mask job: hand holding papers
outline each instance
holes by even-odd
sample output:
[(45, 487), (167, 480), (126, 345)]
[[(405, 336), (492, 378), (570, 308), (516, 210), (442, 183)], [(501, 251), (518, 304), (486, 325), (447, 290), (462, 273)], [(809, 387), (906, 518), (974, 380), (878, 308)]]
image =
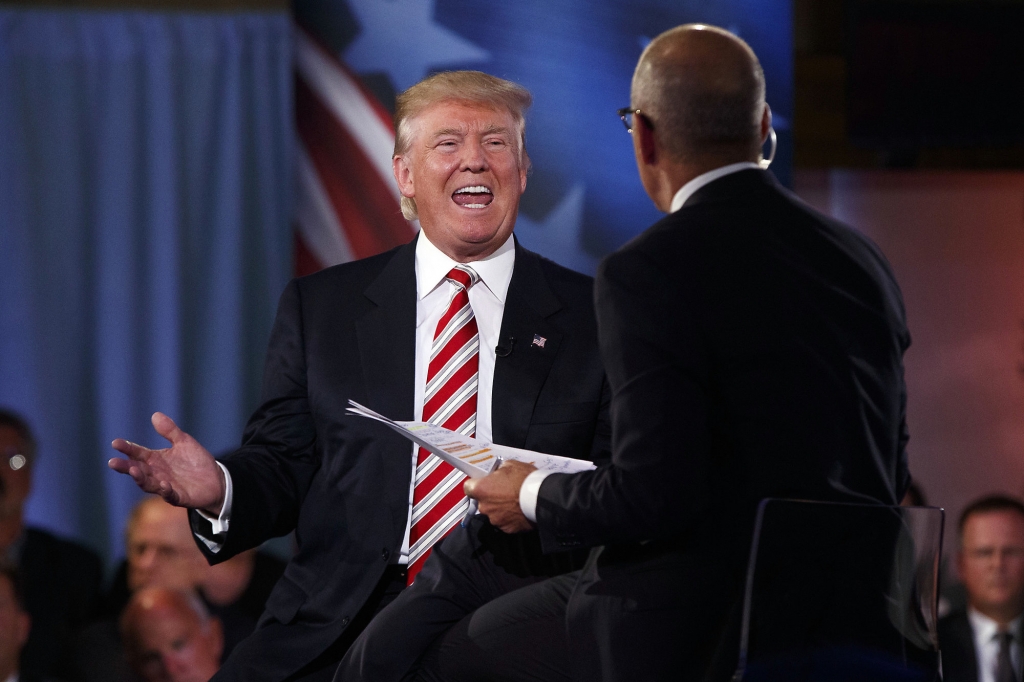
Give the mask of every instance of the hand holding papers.
[(542, 470), (560, 473), (572, 473), (596, 468), (591, 462), (492, 444), (486, 445), (473, 438), (461, 435), (433, 424), (415, 421), (400, 422), (392, 420), (349, 399), (348, 413), (379, 421), (442, 459), (471, 478), (482, 478), (490, 472), (496, 458), (519, 461), (531, 464)]

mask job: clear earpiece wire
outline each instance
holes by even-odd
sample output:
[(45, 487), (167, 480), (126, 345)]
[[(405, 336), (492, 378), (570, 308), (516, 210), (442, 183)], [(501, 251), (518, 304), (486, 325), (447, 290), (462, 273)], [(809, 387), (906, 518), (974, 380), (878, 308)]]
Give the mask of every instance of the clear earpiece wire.
[(770, 143), (770, 150), (767, 158), (762, 157), (762, 158), (759, 162), (759, 166), (763, 169), (768, 169), (774, 158), (777, 146), (777, 137), (773, 127), (769, 127), (768, 135)]

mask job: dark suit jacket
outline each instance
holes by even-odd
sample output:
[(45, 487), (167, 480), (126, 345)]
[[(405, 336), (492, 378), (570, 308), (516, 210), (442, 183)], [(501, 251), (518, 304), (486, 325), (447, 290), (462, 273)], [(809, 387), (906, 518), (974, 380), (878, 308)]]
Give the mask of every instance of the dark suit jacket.
[(973, 631), (965, 610), (956, 610), (940, 620), (938, 625), (939, 645), (942, 657), (944, 682), (978, 682), (978, 666)]
[[(978, 682), (978, 664), (973, 631), (965, 609), (957, 609), (940, 620), (938, 626), (939, 643), (942, 659), (944, 682)], [(1024, 671), (1018, 671), (1018, 680), (1024, 679)]]
[[(223, 459), (235, 485), (232, 519), (221, 553), (206, 555), (215, 562), (295, 528), (298, 550), (267, 602), (267, 612), (252, 637), (240, 646), (228, 664), (241, 679), (282, 679), (319, 655), (345, 631), (401, 547), (408, 516), (411, 443), (372, 420), (344, 415), (350, 398), (395, 419), (413, 419), (416, 296), (414, 242), (381, 255), (335, 267), (292, 282), (282, 296), (265, 365), (263, 402), (248, 424), (241, 448)], [(504, 309), (500, 339), (515, 339), (512, 353), (495, 361), (492, 398), (493, 439), (496, 443), (580, 458), (608, 450), (606, 383), (597, 348), (591, 279), (558, 266), (517, 245), (514, 269)], [(548, 339), (542, 348), (531, 344), (535, 334)], [(193, 513), (194, 528), (202, 529), (201, 519)]]
[[(751, 169), (725, 176), (699, 189), (678, 212), (670, 214), (603, 262), (596, 285), (601, 350), (613, 392), (613, 465), (574, 476), (552, 475), (543, 482), (538, 503), (538, 526), (546, 548), (608, 545), (592, 558), (569, 606), (570, 636), (578, 648), (575, 666), (580, 679), (611, 679), (703, 679), (720, 642), (740, 635), (729, 624), (736, 615), (757, 501), (769, 496), (824, 500), (897, 504), (909, 481), (905, 452), (907, 436), (902, 356), (909, 343), (900, 291), (880, 250), (862, 235), (816, 212), (779, 186), (769, 173)], [(725, 670), (713, 679), (728, 679), (735, 665), (734, 653), (724, 652)]]
[(86, 623), (99, 600), (103, 574), (102, 562), (94, 552), (75, 542), (57, 537), (43, 530), (29, 527), (25, 529), (19, 559), (24, 605), (33, 622), (28, 641), (21, 654), (20, 663), (23, 677), (66, 677), (71, 669), (72, 638)]

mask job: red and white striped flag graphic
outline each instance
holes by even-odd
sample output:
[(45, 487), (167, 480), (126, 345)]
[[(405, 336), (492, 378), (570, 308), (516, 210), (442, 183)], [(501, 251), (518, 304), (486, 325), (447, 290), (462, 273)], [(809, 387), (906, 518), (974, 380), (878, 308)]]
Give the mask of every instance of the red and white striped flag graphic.
[(341, 62), (301, 27), (295, 26), (295, 110), (297, 130), (297, 177), (295, 204), (295, 275), (304, 275), (332, 265), (374, 255), (409, 241), (417, 228), (405, 220), (400, 211), (398, 191), (392, 173), (391, 159), (394, 145), (393, 123), (390, 115), (380, 103)]

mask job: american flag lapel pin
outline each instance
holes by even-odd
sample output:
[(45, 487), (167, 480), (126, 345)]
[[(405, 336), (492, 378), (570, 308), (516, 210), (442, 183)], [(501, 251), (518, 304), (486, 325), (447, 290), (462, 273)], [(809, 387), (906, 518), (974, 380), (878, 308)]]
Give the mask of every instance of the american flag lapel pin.
[(546, 338), (539, 335), (535, 334), (531, 345), (536, 346), (543, 349), (547, 340)]

